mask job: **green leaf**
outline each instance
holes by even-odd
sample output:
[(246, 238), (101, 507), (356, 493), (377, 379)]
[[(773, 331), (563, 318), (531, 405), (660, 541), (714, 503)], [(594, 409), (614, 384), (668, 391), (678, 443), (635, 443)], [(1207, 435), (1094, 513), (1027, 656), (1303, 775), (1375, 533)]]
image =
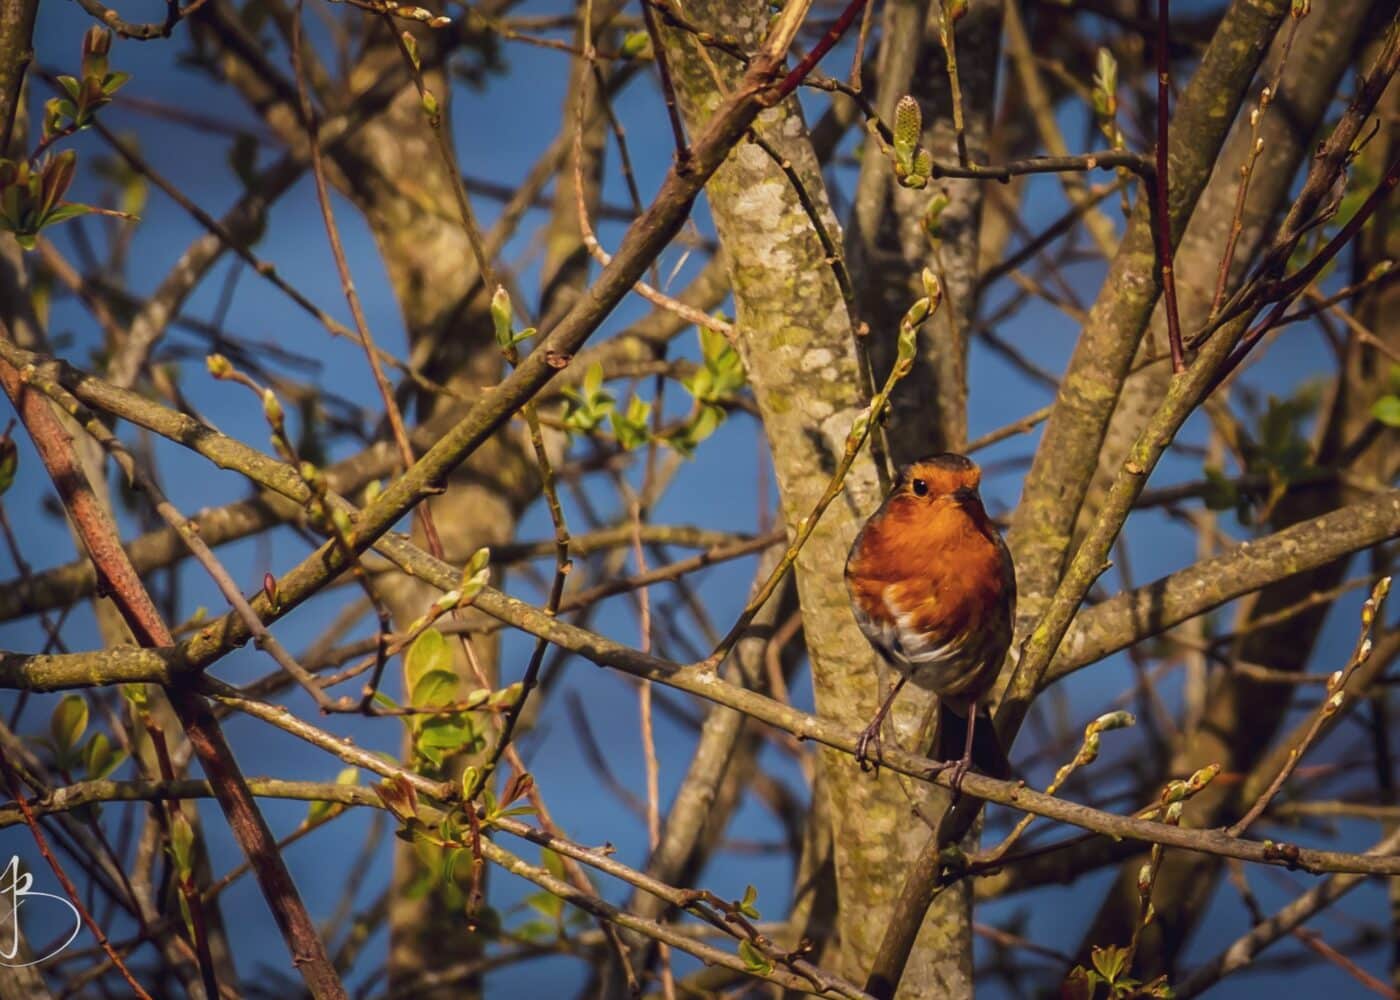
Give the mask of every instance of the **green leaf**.
[(95, 207), (79, 203), (65, 202), (56, 206), (45, 215), (42, 222), (42, 226), (47, 226), (57, 224), (73, 218), (80, 217), (98, 211)]
[(1060, 992), (1060, 1000), (1092, 1000), (1097, 983), (1097, 974), (1090, 971), (1081, 966), (1075, 966), (1069, 973), (1061, 985)]
[(529, 920), (514, 929), (513, 935), (527, 941), (545, 941), (558, 935), (558, 925), (542, 920)]
[(54, 710), (50, 722), (50, 733), (55, 748), (62, 757), (68, 757), (77, 746), (87, 727), (89, 719), (89, 709), (85, 698), (75, 694), (64, 696)]
[(1108, 48), (1102, 47), (1097, 51), (1096, 72), (1093, 79), (1094, 87), (1094, 101), (1095, 111), (1102, 117), (1112, 118), (1116, 113), (1116, 93), (1118, 85), (1118, 66), (1115, 58)]
[(611, 415), (612, 427), (619, 443), (625, 450), (631, 450), (645, 443), (651, 437), (648, 422), (652, 405), (633, 395), (624, 414), (614, 411)]
[(1371, 413), (1375, 419), (1389, 427), (1400, 428), (1400, 396), (1389, 394), (1379, 398), (1372, 406)]
[(522, 696), (523, 690), (523, 682), (517, 681), (505, 687), (490, 693), (488, 701), (492, 708), (499, 709), (504, 709), (514, 706)]
[(764, 975), (772, 974), (773, 968), (772, 962), (747, 939), (739, 941), (738, 953), (749, 971)]
[(1117, 982), (1120, 975), (1125, 971), (1125, 967), (1128, 957), (1127, 948), (1115, 946), (1102, 947), (1094, 946), (1091, 951), (1091, 961), (1096, 971), (1110, 984)]
[(551, 849), (541, 847), (541, 863), (552, 875), (561, 880), (565, 878), (565, 866), (559, 854)]
[(665, 438), (665, 442), (686, 458), (692, 457), (697, 447), (716, 430), (724, 418), (724, 411), (712, 405), (705, 404), (700, 406), (699, 411), (689, 424)]
[(480, 771), (475, 765), (466, 765), (460, 777), (461, 796), (465, 800), (469, 800), (476, 794)]
[(439, 764), (445, 755), (474, 748), (479, 739), (478, 729), (470, 718), (458, 713), (430, 717), (423, 722), (415, 740), (415, 747), (426, 757)]
[(458, 686), (458, 678), (453, 672), (441, 670), (430, 670), (415, 681), (411, 694), (411, 705), (416, 708), (437, 708), (451, 704), (456, 698)]
[(628, 33), (624, 38), (620, 50), (620, 55), (626, 59), (640, 59), (651, 58), (652, 51), (651, 40), (647, 32), (641, 30)]
[(434, 671), (452, 672), (452, 655), (446, 639), (436, 628), (429, 628), (417, 637), (412, 644), (405, 658), (405, 671), (409, 692), (416, 691), (419, 680)]
[(113, 95), (131, 79), (131, 74), (127, 72), (115, 72), (107, 75), (101, 85), (102, 93), (109, 98)]
[(87, 780), (106, 780), (126, 759), (127, 755), (125, 751), (112, 745), (105, 733), (99, 731), (93, 734), (84, 750), (83, 757)]
[(597, 397), (602, 387), (604, 374), (601, 363), (596, 361), (586, 370), (582, 385), (585, 397), (591, 399)]
[(746, 890), (742, 899), (738, 905), (740, 912), (751, 919), (757, 920), (760, 919), (760, 914), (754, 905), (758, 897), (758, 893), (755, 887), (751, 884), (746, 886)]

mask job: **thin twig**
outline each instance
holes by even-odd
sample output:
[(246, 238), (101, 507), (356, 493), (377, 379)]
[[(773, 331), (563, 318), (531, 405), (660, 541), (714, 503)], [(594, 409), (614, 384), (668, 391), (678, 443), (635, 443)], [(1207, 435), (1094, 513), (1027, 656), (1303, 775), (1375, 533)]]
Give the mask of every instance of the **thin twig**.
[(1326, 698), (1316, 710), (1311, 724), (1301, 741), (1291, 748), (1285, 763), (1248, 811), (1226, 831), (1230, 836), (1239, 836), (1244, 833), (1267, 808), (1297, 767), (1304, 755), (1329, 721), (1346, 703), (1346, 685), (1352, 674), (1370, 657), (1373, 645), (1371, 635), (1375, 621), (1389, 592), (1391, 581), (1390, 577), (1383, 577), (1375, 585), (1361, 612), (1361, 631), (1352, 653), (1345, 667), (1330, 677)]
[(1168, 43), (1169, 39), (1170, 0), (1158, 0), (1156, 46), (1156, 66), (1157, 72), (1155, 180), (1153, 187), (1156, 209), (1153, 231), (1156, 239), (1159, 271), (1163, 291), (1173, 372), (1178, 375), (1186, 370), (1174, 273), (1172, 229), (1170, 209), (1169, 158), (1169, 119), (1170, 73)]
[[(27, 801), (8, 760), (0, 752), (0, 766), (11, 798), (19, 808), (40, 852), (61, 884), (68, 899), (110, 960), (140, 1000), (152, 1000), (151, 996), (140, 984), (116, 952), (103, 930), (83, 904), (80, 894), (50, 849), (45, 835)], [(11, 920), (18, 921), (19, 893), (17, 887), (14, 891), (14, 910), (11, 915)]]

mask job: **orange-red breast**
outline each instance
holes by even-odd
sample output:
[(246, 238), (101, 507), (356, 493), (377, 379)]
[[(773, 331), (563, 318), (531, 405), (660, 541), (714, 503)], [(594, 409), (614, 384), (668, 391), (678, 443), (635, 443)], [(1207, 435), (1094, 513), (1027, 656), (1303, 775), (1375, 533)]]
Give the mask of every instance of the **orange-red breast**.
[(906, 680), (936, 693), (941, 701), (937, 757), (955, 768), (955, 785), (972, 764), (985, 773), (1005, 778), (1011, 771), (988, 719), (977, 726), (977, 709), (995, 681), (1011, 640), (1016, 594), (1013, 562), (997, 528), (987, 515), (979, 497), (980, 469), (963, 455), (944, 452), (902, 468), (892, 491), (856, 537), (844, 571), (858, 625), (881, 656), (901, 676), (858, 743), (857, 759), (868, 768), (873, 744), (876, 767), (881, 747), (880, 729), (890, 707)]

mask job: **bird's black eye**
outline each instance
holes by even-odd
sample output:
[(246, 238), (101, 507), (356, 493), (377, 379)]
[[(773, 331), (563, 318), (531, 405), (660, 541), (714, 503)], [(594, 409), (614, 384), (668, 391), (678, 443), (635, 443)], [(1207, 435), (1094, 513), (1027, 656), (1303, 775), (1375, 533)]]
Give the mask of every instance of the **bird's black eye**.
[(928, 485), (926, 481), (922, 479), (914, 479), (911, 485), (913, 493), (920, 498), (928, 495)]

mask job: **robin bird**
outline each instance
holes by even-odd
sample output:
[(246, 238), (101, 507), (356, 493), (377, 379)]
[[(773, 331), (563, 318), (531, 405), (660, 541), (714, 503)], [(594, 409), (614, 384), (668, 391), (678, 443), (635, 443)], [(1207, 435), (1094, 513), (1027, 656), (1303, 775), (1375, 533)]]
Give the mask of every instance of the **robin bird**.
[(943, 452), (902, 468), (890, 494), (862, 528), (849, 554), (844, 574), (858, 625), (882, 658), (901, 675), (858, 741), (856, 757), (864, 769), (877, 765), (882, 746), (881, 727), (896, 697), (907, 680), (938, 695), (940, 704), (936, 758), (955, 768), (954, 788), (972, 765), (993, 777), (1008, 778), (1011, 770), (989, 719), (977, 726), (979, 705), (994, 683), (1011, 640), (1016, 594), (1013, 561), (996, 525), (988, 518), (979, 496), (980, 470), (974, 462), (959, 454)]

